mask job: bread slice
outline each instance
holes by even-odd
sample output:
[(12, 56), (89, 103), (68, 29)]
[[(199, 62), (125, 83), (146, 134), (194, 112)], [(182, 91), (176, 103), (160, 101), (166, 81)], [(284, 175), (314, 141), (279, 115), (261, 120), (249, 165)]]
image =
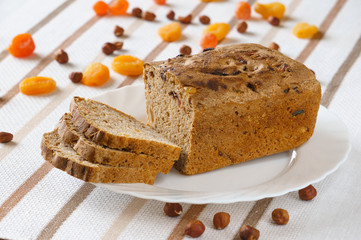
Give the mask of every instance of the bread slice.
[(70, 110), (73, 117), (73, 124), (79, 132), (83, 133), (86, 138), (98, 144), (107, 146), (111, 148), (115, 148), (140, 154), (144, 154), (156, 157), (167, 158), (173, 160), (178, 160), (181, 148), (174, 144), (160, 134), (152, 128), (140, 122), (134, 118), (120, 111), (105, 104), (90, 99), (86, 99), (78, 97), (74, 97), (70, 105)]
[(158, 171), (167, 174), (174, 164), (174, 160), (164, 158), (154, 157), (143, 154), (139, 154), (118, 149), (114, 149), (94, 143), (85, 138), (84, 134), (77, 132), (73, 123), (71, 114), (65, 113), (59, 121), (58, 132), (64, 142), (72, 146), (77, 153), (89, 162), (102, 164), (117, 167), (138, 168), (151, 171)]
[(73, 150), (71, 146), (63, 142), (58, 134), (58, 129), (56, 129), (51, 132), (43, 134), (42, 143), (41, 142), (42, 155), (46, 161), (50, 162), (55, 167), (66, 172), (70, 175), (87, 182), (104, 183), (140, 183), (153, 184), (157, 175), (157, 171), (149, 171), (137, 168), (114, 167), (100, 164), (95, 164), (85, 160)]

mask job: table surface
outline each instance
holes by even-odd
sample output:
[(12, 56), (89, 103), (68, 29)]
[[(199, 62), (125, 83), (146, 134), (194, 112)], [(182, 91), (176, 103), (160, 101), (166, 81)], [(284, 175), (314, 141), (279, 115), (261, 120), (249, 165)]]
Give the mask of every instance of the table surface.
[[(234, 8), (238, 0), (229, 0), (205, 3), (198, 0), (168, 0), (168, 5), (160, 6), (149, 0), (130, 0), (130, 9), (137, 6), (157, 14), (156, 22), (149, 22), (129, 16), (114, 16), (96, 17), (92, 9), (94, 0), (15, 0), (0, 1), (0, 49), (4, 49), (0, 54), (0, 131), (12, 132), (15, 138), (12, 142), (0, 145), (0, 238), (17, 239), (182, 239), (185, 224), (194, 219), (199, 219), (205, 224), (206, 230), (200, 239), (235, 239), (242, 224), (249, 224), (260, 230), (262, 239), (359, 239), (361, 232), (361, 176), (360, 172), (361, 134), (360, 128), (361, 112), (361, 35), (360, 0), (331, 0), (327, 1), (299, 0), (282, 0), (286, 7), (286, 14), (279, 27), (273, 27), (253, 12), (245, 34), (239, 34), (235, 28)], [(183, 204), (183, 215), (172, 219), (163, 214), (163, 202), (143, 199), (112, 192), (74, 178), (46, 163), (41, 156), (39, 144), (43, 133), (51, 130), (62, 114), (67, 111), (72, 96), (92, 97), (122, 86), (142, 83), (141, 78), (126, 77), (111, 71), (111, 80), (102, 87), (90, 87), (71, 83), (67, 77), (70, 72), (84, 70), (91, 62), (101, 62), (109, 67), (114, 56), (105, 56), (101, 51), (102, 43), (119, 40), (124, 41), (124, 49), (118, 53), (136, 56), (147, 61), (165, 59), (178, 55), (180, 46), (184, 44), (191, 46), (194, 54), (201, 51), (199, 44), (203, 27), (198, 20), (199, 15), (208, 15), (212, 22), (229, 22), (232, 28), (230, 32), (220, 45), (235, 43), (253, 42), (267, 45), (273, 41), (279, 44), (281, 52), (303, 63), (315, 71), (317, 78), (321, 83), (323, 94), (321, 103), (341, 118), (350, 130), (352, 149), (346, 162), (334, 173), (314, 185), (319, 195), (310, 202), (301, 201), (295, 191), (282, 196), (250, 202), (199, 205)], [(157, 34), (157, 28), (170, 22), (165, 15), (172, 8), (178, 17), (192, 13), (194, 17), (193, 24), (183, 26), (182, 39), (173, 43), (164, 43)], [(25, 78), (38, 75), (52, 77), (57, 81), (57, 90), (45, 96), (27, 96), (19, 93), (18, 84)], [(26, 59), (17, 59), (8, 54), (6, 49), (15, 35), (25, 32), (32, 33), (36, 46), (35, 53)], [(314, 39), (298, 39), (292, 35), (292, 28), (296, 23), (304, 21), (317, 25), (321, 33)], [(231, 214), (231, 224), (225, 230), (215, 230), (212, 223), (213, 215), (221, 210)], [(286, 208), (290, 215), (290, 222), (284, 226), (273, 224), (270, 213), (276, 208)], [(69, 64), (59, 65), (53, 58), (54, 52), (61, 48), (68, 52), (70, 60)], [(117, 39), (113, 34), (114, 25), (121, 25), (125, 30), (125, 36)]]

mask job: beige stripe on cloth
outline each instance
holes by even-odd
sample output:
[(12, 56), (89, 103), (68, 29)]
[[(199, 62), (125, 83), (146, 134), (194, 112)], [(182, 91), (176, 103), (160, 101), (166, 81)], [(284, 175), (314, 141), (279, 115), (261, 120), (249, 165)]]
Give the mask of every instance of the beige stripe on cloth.
[[(34, 34), (40, 29), (44, 26), (54, 18), (60, 13), (73, 3), (76, 1), (74, 0), (68, 0), (66, 1), (60, 5), (55, 9), (39, 22), (28, 30), (27, 33)], [(0, 62), (7, 57), (9, 53), (7, 49), (4, 49), (0, 54)]]

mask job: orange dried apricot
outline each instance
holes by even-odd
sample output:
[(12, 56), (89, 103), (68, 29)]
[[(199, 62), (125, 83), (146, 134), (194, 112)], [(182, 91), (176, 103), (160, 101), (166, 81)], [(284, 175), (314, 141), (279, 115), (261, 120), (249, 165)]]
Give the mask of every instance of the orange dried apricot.
[(31, 34), (27, 33), (23, 33), (16, 36), (12, 39), (12, 42), (8, 49), (10, 54), (18, 58), (22, 58), (30, 56), (34, 51), (35, 49), (35, 44), (32, 38)]
[(271, 16), (280, 19), (283, 17), (285, 10), (285, 6), (281, 3), (277, 2), (273, 2), (268, 4), (255, 3), (254, 7), (255, 11), (261, 15), (264, 19), (268, 19)]
[(203, 34), (210, 33), (214, 34), (216, 37), (218, 42), (219, 42), (225, 38), (228, 33), (230, 29), (230, 28), (229, 24), (225, 23), (215, 23), (208, 26), (204, 29)]
[(181, 38), (181, 27), (179, 23), (175, 22), (165, 25), (158, 30), (158, 33), (163, 40), (167, 42), (171, 42), (176, 41)]
[(93, 5), (93, 9), (98, 16), (103, 16), (107, 14), (109, 10), (109, 8), (108, 4), (103, 1), (98, 1)]
[(207, 33), (202, 36), (200, 44), (203, 49), (210, 48), (214, 48), (216, 47), (218, 43), (216, 35), (212, 33)]
[(110, 6), (110, 13), (113, 15), (122, 15), (126, 14), (127, 10), (129, 6), (129, 4), (127, 0), (115, 0)]
[(111, 66), (114, 71), (120, 74), (130, 76), (137, 76), (143, 73), (143, 66), (144, 62), (140, 59), (136, 57), (128, 55), (121, 55), (114, 58)]
[(83, 77), (81, 81), (84, 85), (91, 86), (98, 86), (102, 85), (108, 81), (110, 77), (109, 69), (105, 65), (95, 62), (97, 63), (91, 63), (86, 69), (83, 74)]
[(314, 36), (318, 31), (318, 29), (315, 25), (311, 25), (305, 22), (301, 22), (303, 23), (299, 23), (293, 27), (292, 31), (295, 36), (299, 38), (310, 38)]
[(154, 0), (155, 3), (159, 5), (165, 5), (166, 4), (166, 0)]
[(249, 3), (244, 1), (239, 1), (241, 2), (238, 2), (236, 7), (235, 14), (238, 19), (246, 20), (250, 19), (251, 15), (251, 7)]
[(19, 88), (20, 92), (26, 95), (36, 95), (49, 93), (53, 91), (56, 87), (56, 83), (52, 78), (39, 76), (35, 76), (33, 77), (27, 78), (22, 81), (19, 85)]

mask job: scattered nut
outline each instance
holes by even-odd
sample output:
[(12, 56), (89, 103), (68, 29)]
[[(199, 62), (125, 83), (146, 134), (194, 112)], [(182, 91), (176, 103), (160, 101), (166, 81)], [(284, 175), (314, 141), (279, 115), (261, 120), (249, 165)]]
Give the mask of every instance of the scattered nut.
[(68, 54), (62, 49), (58, 50), (55, 54), (55, 59), (58, 63), (63, 64), (67, 63), (69, 61)]
[(166, 17), (170, 20), (174, 20), (175, 16), (175, 12), (172, 10), (171, 10), (167, 13)]
[(13, 134), (12, 134), (8, 132), (0, 132), (0, 143), (6, 143), (12, 141), (13, 137)]
[(186, 16), (185, 17), (181, 16), (178, 17), (178, 21), (184, 24), (190, 24), (192, 20), (192, 15), (190, 14)]
[(186, 225), (185, 230), (185, 234), (191, 237), (196, 238), (202, 235), (205, 230), (205, 226), (201, 221), (197, 220), (193, 220)]
[(310, 185), (305, 188), (301, 189), (298, 192), (300, 200), (301, 199), (307, 201), (311, 200), (315, 197), (317, 196), (317, 190), (311, 185)]
[(271, 25), (275, 26), (279, 26), (280, 24), (280, 19), (272, 16), (271, 15), (268, 19), (268, 21)]
[(191, 47), (190, 47), (187, 45), (183, 45), (180, 49), (180, 54), (185, 55), (190, 55), (192, 51)]
[(153, 21), (155, 20), (156, 16), (154, 13), (147, 11), (143, 14), (143, 19), (147, 21)]
[(206, 25), (210, 23), (210, 18), (208, 16), (204, 15), (203, 15), (199, 17), (199, 21), (203, 24)]
[(117, 37), (121, 37), (124, 33), (124, 29), (121, 27), (117, 25), (116, 25), (114, 29), (114, 35)]
[(268, 47), (271, 49), (278, 50), (279, 50), (279, 45), (274, 42), (271, 42)]
[(78, 83), (82, 80), (83, 76), (82, 72), (71, 72), (69, 75), (69, 79), (74, 83)]
[(287, 210), (282, 209), (280, 208), (276, 208), (278, 209), (274, 209), (272, 213), (272, 218), (274, 222), (279, 225), (284, 225), (288, 223), (289, 219), (289, 215), (287, 211)]
[(258, 240), (260, 234), (259, 230), (248, 225), (243, 225), (240, 229), (239, 235), (241, 240)]
[(236, 27), (236, 28), (239, 33), (243, 33), (246, 32), (248, 26), (246, 22), (244, 21), (240, 22), (239, 22)]
[(164, 206), (164, 212), (167, 216), (171, 217), (175, 217), (181, 215), (183, 210), (181, 205), (178, 203), (166, 203)]
[(133, 8), (131, 14), (131, 15), (135, 17), (140, 18), (142, 17), (142, 10), (140, 8), (136, 7), (137, 8)]
[(113, 43), (115, 47), (115, 50), (121, 50), (123, 47), (124, 43), (120, 41), (115, 42)]
[(227, 227), (229, 225), (230, 221), (230, 215), (228, 213), (224, 212), (219, 212), (214, 215), (213, 220), (214, 227), (217, 229), (223, 229)]
[(107, 42), (104, 45), (103, 43), (102, 49), (103, 53), (107, 55), (109, 55), (113, 53), (116, 49), (116, 47), (113, 43)]

